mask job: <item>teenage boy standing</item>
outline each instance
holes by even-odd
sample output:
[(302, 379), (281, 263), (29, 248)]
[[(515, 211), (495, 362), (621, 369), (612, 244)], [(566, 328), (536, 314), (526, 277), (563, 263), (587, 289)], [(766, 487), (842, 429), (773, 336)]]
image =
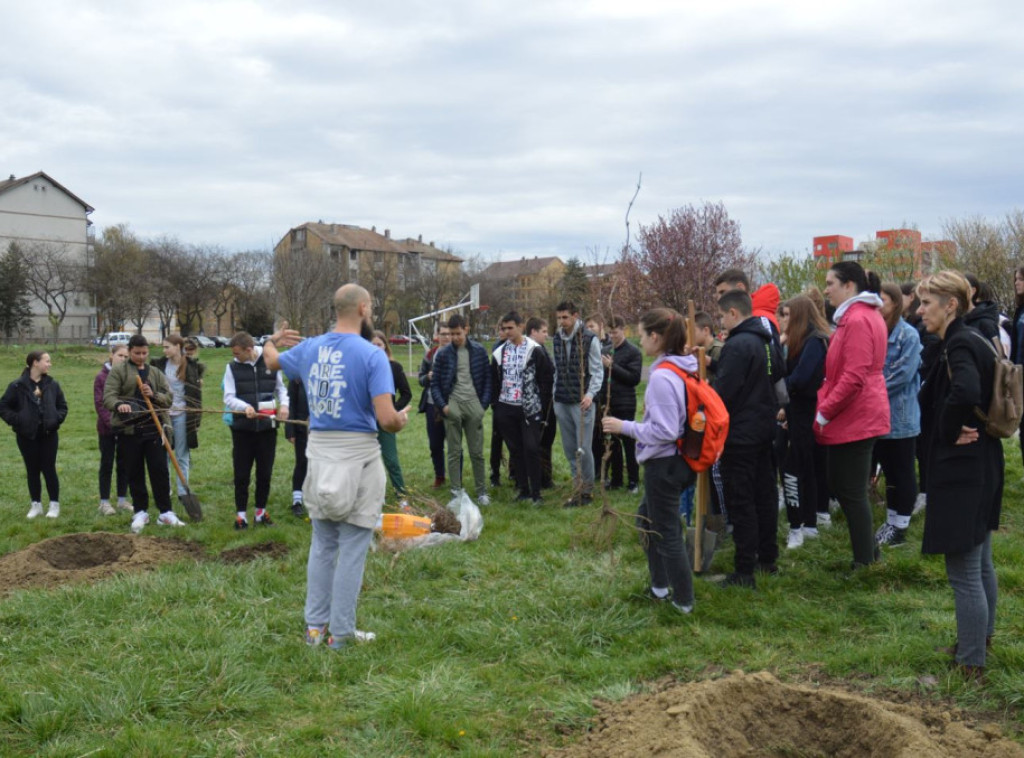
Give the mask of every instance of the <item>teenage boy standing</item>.
[(474, 477), (478, 504), (485, 506), (489, 505), (483, 453), (483, 416), (491, 401), (491, 375), (486, 348), (468, 337), (465, 319), (459, 315), (453, 315), (448, 323), (452, 343), (440, 349), (435, 356), (430, 390), (435, 404), (445, 418), (449, 481), (454, 491), (463, 488), (462, 455), (462, 440), (465, 435)]
[(557, 430), (557, 424), (553, 412), (553, 398), (554, 364), (545, 346), (548, 338), (548, 322), (538, 317), (532, 317), (526, 323), (525, 329), (528, 337), (538, 343), (540, 350), (536, 351), (538, 360), (537, 379), (542, 404), (543, 426), (540, 443), (541, 471), (541, 489), (549, 489), (554, 486), (552, 474), (552, 449)]
[(742, 290), (733, 290), (722, 295), (718, 303), (723, 324), (729, 333), (716, 366), (716, 378), (713, 385), (725, 404), (730, 418), (729, 433), (720, 463), (735, 546), (735, 570), (726, 577), (725, 585), (755, 588), (754, 570), (758, 568), (765, 573), (777, 573), (778, 546), (776, 539), (778, 508), (772, 461), (772, 449), (778, 405), (771, 380), (772, 364), (782, 360), (773, 347), (772, 336), (759, 317), (753, 316), (750, 296)]
[[(643, 357), (639, 349), (626, 339), (625, 320), (619, 316), (611, 318), (609, 334), (613, 354), (601, 356), (604, 366), (610, 373), (611, 388), (608, 415), (623, 420), (634, 421), (637, 409), (636, 389), (641, 380)], [(610, 479), (609, 489), (617, 489), (623, 487), (623, 455), (625, 460), (627, 488), (630, 494), (638, 494), (639, 467), (636, 457), (636, 445), (633, 437), (611, 435)]]

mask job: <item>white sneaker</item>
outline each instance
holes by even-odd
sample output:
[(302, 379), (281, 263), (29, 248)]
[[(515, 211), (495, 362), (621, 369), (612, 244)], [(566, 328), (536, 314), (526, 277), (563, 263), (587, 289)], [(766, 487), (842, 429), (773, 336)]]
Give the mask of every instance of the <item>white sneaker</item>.
[(27, 517), (29, 519), (33, 519), (43, 514), (43, 510), (41, 502), (32, 502)]
[(47, 518), (58, 518), (60, 514), (60, 507), (59, 502), (51, 501), (46, 515)]
[(134, 507), (132, 503), (127, 501), (119, 501), (117, 505), (117, 510), (124, 512), (134, 512)]
[(913, 508), (912, 515), (917, 515), (926, 508), (926, 493), (922, 492), (918, 494)]
[(820, 529), (826, 529), (830, 528), (832, 524), (831, 515), (828, 513), (817, 513), (817, 527)]
[(143, 511), (135, 514), (130, 525), (130, 531), (135, 534), (140, 534), (145, 526), (149, 523), (150, 520), (147, 512)]
[(364, 631), (360, 630), (356, 630), (354, 635), (356, 640), (359, 642), (369, 642), (375, 640), (376, 634), (372, 632)]
[(794, 549), (802, 546), (804, 541), (804, 537), (802, 529), (798, 528), (799, 529), (790, 529), (787, 542), (787, 549)]
[(166, 526), (184, 527), (186, 524), (178, 518), (173, 511), (169, 511), (160, 514), (157, 520), (158, 524)]
[(828, 509), (830, 514), (841, 510), (841, 505), (836, 498), (830, 498), (828, 504)]
[(489, 506), (491, 503), (491, 498), (487, 494), (483, 494), (478, 497), (477, 503), (481, 506)]
[(107, 516), (116, 515), (116, 510), (109, 502), (105, 501), (101, 502), (98, 508), (98, 513), (103, 516)]
[(811, 527), (803, 526), (802, 529), (803, 536), (805, 539), (810, 538), (818, 538), (820, 535), (819, 531), (817, 527)]

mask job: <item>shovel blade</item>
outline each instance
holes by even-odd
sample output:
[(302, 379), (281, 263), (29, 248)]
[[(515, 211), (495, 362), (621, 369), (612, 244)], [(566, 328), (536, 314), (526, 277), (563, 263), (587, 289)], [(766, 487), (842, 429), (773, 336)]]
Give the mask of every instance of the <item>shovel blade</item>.
[[(717, 543), (718, 536), (717, 532), (707, 529), (703, 529), (701, 564), (697, 572), (700, 573), (705, 573), (710, 569)], [(686, 535), (686, 546), (691, 566), (693, 565), (693, 561), (695, 537), (695, 528), (688, 528)]]
[(182, 503), (191, 521), (196, 522), (201, 521), (203, 517), (202, 508), (198, 497), (190, 492), (180, 497)]

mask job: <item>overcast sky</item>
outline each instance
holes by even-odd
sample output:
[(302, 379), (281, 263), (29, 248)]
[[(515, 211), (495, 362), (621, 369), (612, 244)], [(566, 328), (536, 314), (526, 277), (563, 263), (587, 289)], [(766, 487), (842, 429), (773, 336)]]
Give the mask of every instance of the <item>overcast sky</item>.
[(815, 234), (845, 234), (860, 242), (881, 229), (914, 224), (928, 238), (939, 238), (944, 220), (976, 214), (997, 218), (1024, 203), (1024, 5), (1019, 0), (803, 2), (609, 0), (538, 3), (483, 0), (377, 0), (371, 3), (181, 0), (171, 3), (0, 0), (4, 61), (0, 74), (0, 174), (23, 176), (42, 169), (93, 206), (97, 228), (125, 222), (143, 236), (164, 234), (234, 250), (271, 248), (292, 226), (315, 220), (371, 226), (487, 257), (613, 255), (625, 241), (624, 215), (641, 171), (644, 180), (631, 216), (634, 228), (689, 203), (723, 200), (750, 247), (806, 253)]

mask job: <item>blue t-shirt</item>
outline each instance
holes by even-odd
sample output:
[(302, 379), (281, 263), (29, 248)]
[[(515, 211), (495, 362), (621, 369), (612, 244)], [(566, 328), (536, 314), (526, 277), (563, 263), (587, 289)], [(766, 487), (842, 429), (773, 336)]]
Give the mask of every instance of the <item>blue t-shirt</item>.
[(310, 429), (321, 431), (340, 431), (377, 433), (378, 429), (372, 398), (384, 394), (393, 395), (395, 391), (391, 369), (385, 352), (356, 334), (330, 332), (320, 336), (307, 339), (280, 355), (279, 362), (288, 377), (301, 379), (308, 397)]

